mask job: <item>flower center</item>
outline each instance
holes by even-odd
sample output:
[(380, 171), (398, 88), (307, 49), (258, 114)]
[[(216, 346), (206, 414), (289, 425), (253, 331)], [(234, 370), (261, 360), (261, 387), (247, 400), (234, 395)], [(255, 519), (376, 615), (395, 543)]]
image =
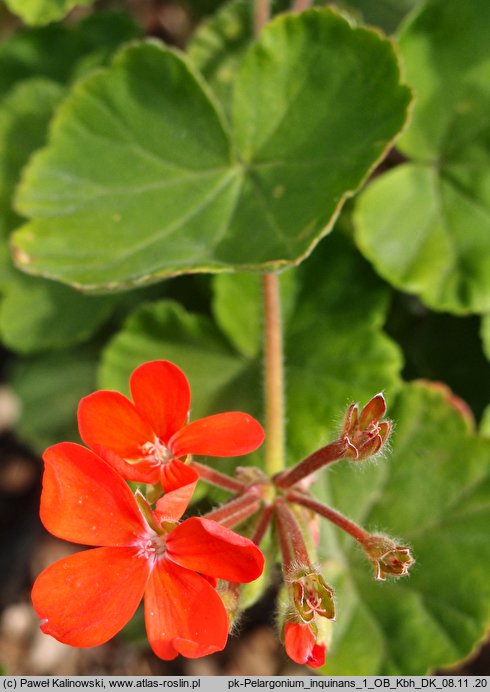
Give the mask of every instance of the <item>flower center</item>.
[(166, 551), (166, 544), (164, 536), (152, 535), (151, 536), (145, 537), (139, 540), (137, 544), (138, 550), (135, 557), (140, 557), (149, 560), (153, 562), (164, 555)]
[(149, 441), (139, 447), (144, 455), (144, 460), (149, 461), (154, 466), (166, 465), (173, 457), (173, 455), (166, 445), (161, 442), (159, 438), (155, 436), (153, 443)]

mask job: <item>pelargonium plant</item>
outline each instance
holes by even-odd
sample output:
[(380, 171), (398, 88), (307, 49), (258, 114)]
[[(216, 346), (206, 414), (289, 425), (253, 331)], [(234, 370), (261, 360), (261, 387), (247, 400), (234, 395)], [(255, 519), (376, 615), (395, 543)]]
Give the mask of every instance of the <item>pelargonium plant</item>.
[[(256, 580), (262, 573), (265, 560), (259, 548), (271, 524), (281, 557), (285, 599), (279, 617), (280, 636), (291, 660), (317, 668), (324, 665), (330, 636), (329, 621), (335, 620), (334, 593), (314, 561), (315, 515), (328, 519), (360, 543), (374, 567), (376, 580), (406, 575), (413, 561), (410, 550), (384, 535), (372, 535), (330, 507), (318, 502), (307, 489), (313, 473), (339, 459), (360, 462), (380, 452), (390, 436), (391, 422), (383, 419), (386, 409), (383, 396), (378, 394), (360, 411), (356, 403), (348, 408), (340, 437), (292, 467), (268, 477), (260, 468), (246, 467), (224, 473), (193, 459), (197, 455), (228, 457), (246, 454), (257, 449), (265, 439), (262, 427), (253, 417), (241, 412), (222, 413), (189, 423), (190, 389), (184, 373), (168, 360), (141, 364), (131, 375), (130, 386), (133, 402), (117, 392), (100, 390), (82, 399), (77, 413), (81, 437), (90, 449), (73, 443), (60, 443), (46, 450), (40, 517), (49, 532), (66, 540), (97, 547), (65, 558), (47, 568), (38, 577), (31, 592), (34, 606), (42, 621), (42, 631), (65, 643), (80, 647), (101, 645), (116, 634), (133, 616), (143, 596), (147, 637), (156, 656), (168, 661), (180, 654), (193, 659), (223, 649), (240, 611), (240, 584)], [(179, 522), (189, 506), (198, 479), (232, 493), (232, 499), (202, 517), (191, 516)], [(230, 530), (246, 523), (245, 536)], [(126, 481), (139, 483), (134, 493)], [(306, 547), (313, 537), (313, 551)]]

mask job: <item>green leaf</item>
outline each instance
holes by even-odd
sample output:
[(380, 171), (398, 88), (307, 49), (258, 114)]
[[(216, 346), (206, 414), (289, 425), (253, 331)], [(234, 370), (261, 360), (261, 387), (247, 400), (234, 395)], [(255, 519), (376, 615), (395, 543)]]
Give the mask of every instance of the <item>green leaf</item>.
[(490, 440), (480, 439), (468, 431), (465, 421), (438, 391), (422, 385), (407, 386), (389, 413), (397, 423), (392, 444), (392, 460), (382, 459), (361, 469), (352, 464), (340, 463), (330, 472), (325, 472), (318, 484), (321, 498), (371, 531), (387, 530), (412, 547), (417, 561), (410, 576), (385, 583), (374, 582), (372, 568), (352, 539), (331, 524), (326, 525), (322, 545), (330, 570), (325, 572), (326, 579), (335, 587), (338, 610), (333, 643), (324, 672), (333, 675), (421, 675), (440, 667), (451, 665), (470, 654), (486, 633), (490, 620), (490, 546), (488, 541), (490, 477), (489, 468)]
[(2, 101), (0, 107), (0, 237), (5, 238), (15, 225), (19, 223), (19, 218), (12, 209), (12, 197), (22, 169), (33, 152), (45, 143), (48, 124), (52, 116), (55, 107), (60, 101), (63, 94), (62, 88), (52, 81), (39, 77), (23, 81), (14, 87)]
[(381, 390), (390, 398), (400, 386), (402, 359), (398, 346), (382, 332), (388, 308), (390, 293), (369, 268), (360, 256), (339, 233), (323, 241), (318, 251), (300, 268), (301, 288), (298, 293), (295, 312), (290, 317), (286, 326), (285, 350), (288, 385), (288, 448), (290, 462), (296, 461), (323, 445), (337, 435), (342, 414), (348, 404), (354, 401), (364, 402)]
[[(248, 0), (232, 0), (223, 5), (215, 14), (206, 19), (198, 28), (187, 47), (187, 54), (211, 87), (228, 116), (231, 117), (233, 93), (233, 84), (247, 49), (254, 38), (254, 5)], [(290, 3), (286, 0), (271, 0), (269, 9), (272, 17), (279, 12), (288, 11)]]
[(187, 52), (190, 58), (205, 78), (227, 113), (231, 111), (233, 84), (242, 59), (253, 37), (253, 5), (247, 0), (233, 0), (224, 6), (200, 26), (188, 45)]
[[(15, 350), (26, 353), (73, 344), (87, 338), (106, 318), (114, 302), (113, 298), (89, 298), (68, 287), (25, 275), (13, 268), (6, 249), (0, 259), (2, 301), (0, 305), (0, 332), (5, 345)], [(38, 78), (25, 80), (13, 87), (0, 106), (0, 236), (5, 237), (19, 219), (11, 207), (11, 198), (22, 168), (32, 152), (44, 143), (48, 124), (53, 112), (63, 93), (61, 87), (54, 82)]]
[(213, 323), (206, 317), (188, 313), (178, 303), (165, 300), (146, 304), (135, 310), (127, 320), (122, 330), (112, 340), (104, 352), (99, 375), (99, 384), (102, 388), (113, 389), (129, 394), (129, 376), (134, 368), (144, 362), (162, 358), (172, 361), (184, 370), (192, 386), (192, 418), (196, 419), (214, 412), (214, 402), (223, 390), (242, 370), (245, 361), (239, 357)]
[(8, 380), (21, 401), (22, 407), (21, 417), (16, 427), (17, 434), (39, 454), (48, 446), (61, 441), (71, 441), (80, 442), (77, 429), (76, 412), (80, 398), (92, 392), (96, 388), (95, 375), (97, 360), (97, 352), (93, 345), (35, 357), (14, 362), (9, 369)]
[[(381, 389), (393, 392), (399, 385), (400, 356), (397, 347), (380, 331), (387, 307), (388, 293), (366, 264), (342, 237), (331, 236), (322, 245), (322, 250), (296, 271), (297, 277), (285, 275), (283, 294), (291, 296), (286, 312), (285, 344), (288, 391), (288, 429), (290, 462), (294, 462), (323, 443), (346, 406), (352, 400), (368, 398)], [(224, 299), (222, 292), (225, 284), (232, 295), (240, 296), (235, 316), (218, 308), (218, 319), (230, 341), (209, 318), (190, 314), (175, 304), (165, 301), (149, 304), (135, 311), (104, 352), (99, 380), (102, 387), (128, 393), (128, 381), (131, 370), (146, 360), (165, 358), (178, 364), (188, 376), (193, 394), (192, 419), (226, 410), (244, 410), (260, 418), (262, 410), (262, 363), (256, 342), (245, 339), (239, 315), (256, 315), (256, 302), (260, 287), (260, 276), (228, 276), (224, 285), (220, 276), (215, 283), (218, 298), (213, 309)], [(297, 280), (299, 288), (296, 302), (292, 288)], [(329, 271), (322, 272), (328, 261)]]
[(463, 4), (456, 0), (431, 0), (414, 19), (405, 26), (400, 38), (400, 46), (409, 82), (414, 86), (416, 98), (411, 125), (399, 142), (400, 150), (414, 161), (389, 172), (369, 186), (359, 200), (356, 218), (359, 246), (383, 277), (402, 290), (419, 295), (426, 304), (435, 309), (461, 314), (490, 311), (490, 127), (488, 117), (490, 105), (490, 66), (487, 59), (490, 24), (490, 5), (484, 0), (469, 0)]
[(277, 17), (244, 57), (234, 88), (233, 121), (229, 130), (201, 79), (184, 58), (154, 42), (133, 46), (118, 55), (111, 68), (80, 83), (61, 109), (52, 132), (51, 144), (30, 164), (19, 193), (19, 210), (35, 219), (15, 234), (16, 260), (24, 270), (61, 280), (87, 290), (115, 290), (185, 272), (278, 268), (299, 262), (330, 228), (345, 198), (356, 190), (403, 125), (410, 94), (399, 82), (398, 68), (391, 44), (375, 32), (354, 28), (330, 10)]
[(5, 293), (0, 304), (0, 333), (3, 341), (6, 346), (20, 353), (32, 353), (44, 350), (69, 346), (88, 339), (92, 334), (107, 318), (114, 308), (115, 300), (113, 296), (94, 297), (81, 294), (67, 286), (57, 283), (23, 275), (22, 273), (12, 269), (12, 276), (5, 289)]
[(41, 25), (63, 18), (71, 9), (78, 5), (82, 6), (90, 4), (95, 0), (4, 0), (8, 8), (14, 13), (20, 16), (26, 24)]
[(4, 94), (18, 81), (38, 76), (65, 83), (93, 68), (106, 63), (113, 52), (123, 42), (139, 36), (139, 30), (126, 13), (100, 11), (73, 25), (56, 25), (28, 30), (19, 31), (0, 44), (0, 95)]

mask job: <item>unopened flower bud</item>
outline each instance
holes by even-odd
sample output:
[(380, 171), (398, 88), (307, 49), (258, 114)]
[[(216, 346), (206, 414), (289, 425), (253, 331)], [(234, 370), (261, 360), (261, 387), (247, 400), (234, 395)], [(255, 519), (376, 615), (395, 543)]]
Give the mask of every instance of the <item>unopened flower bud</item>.
[(372, 535), (362, 543), (368, 557), (375, 567), (375, 579), (380, 580), (384, 580), (387, 575), (392, 576), (404, 576), (408, 574), (408, 570), (415, 561), (408, 547), (400, 546), (395, 543), (392, 539), (382, 535)]
[(302, 621), (308, 623), (312, 621), (315, 615), (332, 620), (335, 620), (335, 607), (333, 597), (333, 591), (325, 582), (322, 576), (315, 572), (308, 571), (302, 574), (298, 574), (293, 577), (290, 582), (293, 603), (296, 614), (300, 617)]
[(342, 431), (342, 438), (346, 446), (347, 451), (346, 456), (358, 461), (363, 460), (378, 453), (389, 437), (392, 427), (391, 421), (380, 421), (386, 411), (386, 402), (381, 392), (371, 399), (360, 412), (357, 404), (350, 405), (345, 416)]

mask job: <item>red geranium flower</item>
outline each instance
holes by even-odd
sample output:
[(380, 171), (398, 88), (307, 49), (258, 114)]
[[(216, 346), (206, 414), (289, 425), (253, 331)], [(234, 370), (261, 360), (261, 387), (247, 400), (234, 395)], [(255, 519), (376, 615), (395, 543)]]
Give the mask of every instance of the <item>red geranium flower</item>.
[(299, 664), (306, 664), (314, 669), (325, 665), (326, 653), (326, 645), (316, 643), (316, 637), (311, 625), (307, 623), (286, 622), (284, 629), (284, 646), (289, 657), (295, 662)]
[(45, 469), (40, 515), (45, 527), (53, 534), (63, 539), (92, 546), (104, 546), (80, 552), (53, 564), (40, 574), (33, 587), (32, 598), (35, 610), (43, 620), (41, 629), (60, 641), (78, 647), (101, 645), (112, 637), (131, 619), (144, 595), (146, 629), (152, 649), (161, 659), (170, 660), (179, 654), (195, 658), (223, 649), (227, 640), (228, 618), (222, 601), (210, 582), (217, 578), (238, 582), (249, 582), (260, 576), (263, 568), (263, 555), (252, 542), (210, 520), (194, 517), (177, 524), (185, 508), (178, 491), (166, 495), (158, 502), (154, 512), (147, 506), (146, 519), (129, 487), (116, 471), (90, 450), (72, 443), (61, 443), (50, 448), (44, 453)]
[(170, 361), (151, 361), (140, 366), (131, 374), (130, 387), (133, 403), (120, 393), (113, 391), (98, 391), (82, 399), (77, 410), (80, 434), (84, 442), (118, 470), (128, 480), (153, 484), (160, 481), (166, 491), (197, 481), (198, 475), (195, 470), (184, 464), (179, 459), (190, 454), (224, 457), (248, 454), (258, 448), (264, 439), (264, 432), (261, 426), (253, 417), (241, 412), (220, 413), (188, 424), (190, 401), (190, 388), (184, 373)]

